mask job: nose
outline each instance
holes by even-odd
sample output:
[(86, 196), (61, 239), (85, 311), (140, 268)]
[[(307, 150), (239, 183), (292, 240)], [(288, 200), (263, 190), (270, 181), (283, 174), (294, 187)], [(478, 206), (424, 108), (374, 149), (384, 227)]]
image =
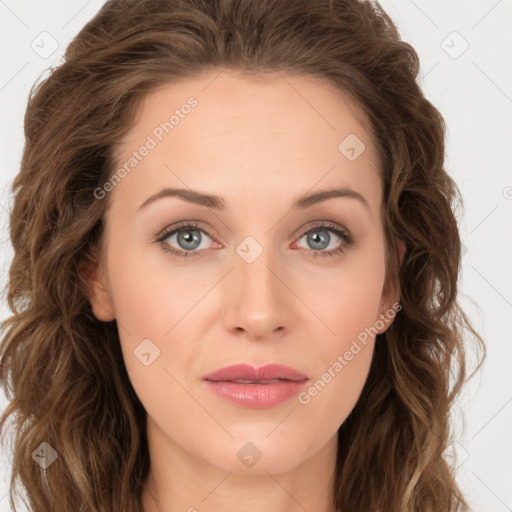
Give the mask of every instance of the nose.
[(225, 329), (242, 337), (256, 341), (261, 341), (283, 335), (290, 330), (293, 321), (295, 297), (292, 290), (291, 274), (277, 264), (270, 250), (264, 250), (254, 261), (250, 262), (237, 254), (235, 255), (233, 268), (223, 281), (224, 290), (222, 295), (226, 298), (223, 319)]

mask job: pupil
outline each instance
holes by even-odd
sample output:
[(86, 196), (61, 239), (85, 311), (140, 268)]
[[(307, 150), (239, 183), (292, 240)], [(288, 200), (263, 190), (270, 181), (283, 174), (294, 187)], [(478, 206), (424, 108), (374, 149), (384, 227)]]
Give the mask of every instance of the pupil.
[[(185, 230), (187, 231), (180, 232), (178, 236), (178, 240), (180, 244), (183, 242), (185, 246), (184, 249), (189, 250), (196, 248), (193, 246), (194, 242), (199, 242), (200, 235), (198, 230)], [(192, 243), (192, 247), (188, 246)]]
[[(316, 250), (323, 249), (328, 246), (329, 241), (330, 237), (328, 233), (325, 229), (321, 229), (308, 236), (308, 241), (311, 241), (314, 245), (319, 243), (322, 244), (322, 238), (325, 243), (327, 244), (323, 247), (312, 247)], [(318, 233), (320, 233), (323, 235), (318, 235)]]

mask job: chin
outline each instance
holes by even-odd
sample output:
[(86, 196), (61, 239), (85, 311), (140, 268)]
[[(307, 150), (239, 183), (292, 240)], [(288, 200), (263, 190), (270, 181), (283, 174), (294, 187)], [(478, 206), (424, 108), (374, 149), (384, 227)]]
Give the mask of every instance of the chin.
[(283, 473), (291, 470), (305, 460), (307, 456), (299, 452), (299, 448), (305, 444), (299, 441), (285, 445), (277, 436), (273, 442), (270, 438), (264, 439), (269, 434), (265, 433), (261, 440), (255, 436), (241, 440), (237, 438), (230, 440), (229, 446), (220, 447), (221, 453), (217, 458), (214, 453), (210, 463), (227, 472), (233, 472), (242, 475), (262, 475)]

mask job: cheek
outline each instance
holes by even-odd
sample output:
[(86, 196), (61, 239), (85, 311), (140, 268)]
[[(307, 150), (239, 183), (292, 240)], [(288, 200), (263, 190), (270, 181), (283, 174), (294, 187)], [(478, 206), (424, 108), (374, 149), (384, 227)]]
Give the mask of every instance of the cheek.
[[(346, 342), (353, 339), (366, 328), (373, 326), (380, 313), (380, 306), (385, 276), (384, 248), (375, 236), (375, 242), (365, 250), (350, 254), (337, 265), (332, 267), (327, 270), (323, 269), (298, 280), (295, 289), (297, 295), (304, 298), (305, 302), (312, 312), (311, 321), (317, 321), (326, 343), (322, 345), (327, 348), (336, 346), (339, 350), (343, 349)], [(329, 337), (333, 343), (328, 342)]]
[(212, 318), (219, 318), (212, 313), (212, 306), (219, 303), (213, 299), (215, 293), (208, 294), (216, 277), (210, 274), (211, 278), (198, 277), (196, 271), (176, 267), (163, 251), (138, 247), (135, 241), (128, 243), (128, 233), (110, 238), (108, 258), (108, 274), (125, 365), (135, 390), (145, 407), (156, 410), (164, 403), (174, 402), (182, 408), (191, 406), (190, 399), (179, 384), (184, 378), (183, 373), (200, 349), (193, 340), (202, 338), (204, 328)]
[(365, 344), (357, 342), (345, 345), (342, 349), (331, 354), (329, 358), (329, 363), (325, 365), (324, 369), (297, 398), (303, 408), (302, 412), (310, 423), (309, 429), (311, 436), (319, 431), (335, 433), (351, 413), (359, 399), (369, 372), (374, 346), (373, 339)]
[(315, 366), (318, 371), (307, 388), (298, 397), (299, 403), (304, 406), (312, 423), (311, 430), (322, 429), (333, 432), (344, 422), (357, 403), (369, 373), (375, 344), (375, 317), (380, 297), (377, 286), (360, 287), (350, 294), (351, 288), (346, 288), (338, 293), (333, 292), (331, 296), (332, 302), (323, 304), (324, 309), (319, 309), (322, 319), (329, 329), (321, 329), (322, 335), (315, 335), (314, 358), (318, 362)]
[(134, 387), (144, 404), (155, 399), (155, 391), (168, 380), (164, 370), (167, 366), (164, 362), (166, 351), (164, 344), (173, 334), (166, 335), (183, 315), (183, 299), (176, 291), (177, 284), (163, 279), (159, 268), (153, 264), (136, 248), (135, 244), (121, 243), (123, 236), (112, 236), (108, 254), (108, 267), (109, 283), (115, 311), (120, 341), (126, 368)]
[(183, 381), (182, 375), (175, 375), (174, 367), (181, 368), (186, 342), (183, 328), (187, 320), (183, 296), (176, 292), (176, 283), (167, 283), (159, 277), (158, 270), (150, 267), (140, 268), (137, 259), (125, 258), (122, 267), (112, 272), (112, 291), (115, 301), (116, 318), (124, 363), (133, 387), (140, 401), (151, 416), (160, 417), (162, 424), (170, 424), (173, 420), (172, 410), (179, 410), (181, 414), (189, 415), (198, 414), (189, 397), (178, 383)]
[(347, 259), (347, 265), (340, 265), (339, 270), (332, 272), (331, 279), (315, 279), (316, 285), (308, 295), (308, 304), (322, 322), (312, 316), (311, 323), (320, 326), (315, 337), (315, 349), (319, 371), (311, 385), (299, 398), (299, 402), (315, 410), (320, 408), (319, 417), (329, 417), (333, 428), (343, 422), (355, 405), (364, 386), (371, 364), (378, 325), (377, 324), (385, 274), (384, 251), (382, 245), (376, 244), (372, 251), (361, 253), (360, 258)]
[[(130, 241), (128, 232), (118, 236), (112, 236), (109, 251), (109, 270), (110, 284), (117, 321), (121, 324), (120, 332), (124, 332), (126, 338), (134, 341), (149, 338), (162, 339), (166, 333), (170, 330), (180, 315), (184, 314), (184, 302), (188, 301), (183, 291), (191, 289), (182, 282), (177, 273), (170, 275), (168, 267), (162, 267), (162, 263), (166, 258), (154, 258), (148, 257), (148, 252), (139, 241), (134, 240)], [(158, 252), (152, 248), (150, 255)]]

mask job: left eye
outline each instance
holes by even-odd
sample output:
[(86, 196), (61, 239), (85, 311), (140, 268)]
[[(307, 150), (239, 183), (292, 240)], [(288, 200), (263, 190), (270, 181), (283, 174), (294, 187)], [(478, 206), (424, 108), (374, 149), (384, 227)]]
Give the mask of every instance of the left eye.
[[(300, 240), (305, 237), (308, 245), (313, 251), (306, 251), (307, 257), (332, 257), (343, 254), (349, 248), (355, 244), (355, 242), (351, 234), (333, 225), (329, 224), (320, 223), (315, 225), (301, 235)], [(328, 233), (333, 233), (335, 238), (342, 241), (333, 248), (327, 250), (331, 241), (331, 237)], [(293, 243), (295, 245), (299, 242)]]
[[(299, 241), (305, 238), (307, 243), (309, 244), (309, 248), (315, 251), (324, 251), (329, 252), (338, 247), (340, 239), (342, 243), (346, 237), (342, 232), (332, 228), (320, 227), (316, 227), (306, 232), (300, 237)], [(334, 233), (334, 243), (338, 238), (338, 243), (329, 249), (329, 245), (333, 242), (332, 236), (328, 233)]]

